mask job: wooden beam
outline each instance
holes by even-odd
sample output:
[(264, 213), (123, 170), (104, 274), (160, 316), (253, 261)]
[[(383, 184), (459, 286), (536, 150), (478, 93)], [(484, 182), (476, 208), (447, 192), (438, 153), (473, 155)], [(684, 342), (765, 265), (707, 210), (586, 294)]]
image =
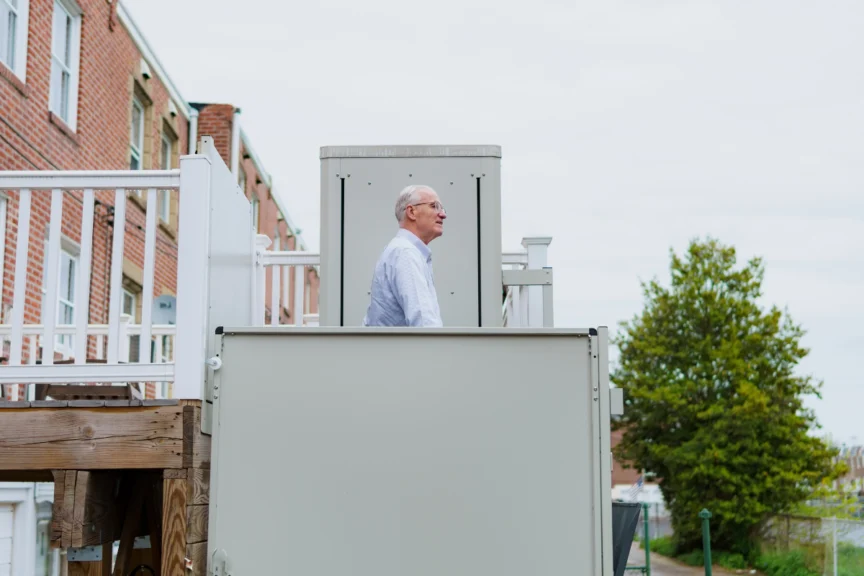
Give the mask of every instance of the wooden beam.
[(87, 471), (79, 471), (77, 474), (74, 495), (75, 499), (72, 510), (71, 547), (78, 548), (83, 546), (84, 509), (87, 498), (87, 491), (90, 473)]
[(26, 408), (0, 411), (0, 470), (43, 470), (156, 469), (193, 467), (183, 465), (187, 455), (191, 461), (209, 465), (209, 441), (205, 444), (197, 438), (191, 438), (198, 446), (184, 448), (185, 421), (183, 412), (193, 406), (170, 406), (115, 408)]
[(0, 482), (44, 482), (49, 483), (55, 481), (51, 470), (0, 470)]
[(182, 468), (209, 469), (211, 456), (211, 437), (201, 432), (201, 408), (194, 406), (183, 406), (183, 430), (184, 438), (183, 447), (184, 451)]
[(163, 521), (162, 544), (162, 576), (182, 576), (186, 575), (185, 566), (187, 523), (186, 507), (187, 499), (187, 480), (175, 478), (164, 478), (163, 483), (163, 510), (162, 515)]
[(94, 562), (68, 562), (68, 576), (102, 576), (102, 562), (98, 561)]
[(65, 474), (64, 487), (64, 511), (62, 517), (63, 518), (61, 547), (66, 548), (71, 547), (72, 537), (72, 518), (74, 507), (74, 502), (77, 472), (73, 470), (67, 470)]
[(62, 546), (62, 533), (64, 521), (65, 507), (65, 481), (66, 471), (62, 470), (56, 470), (51, 472), (54, 479), (54, 493), (51, 529), (51, 535), (50, 539), (52, 548), (58, 548)]
[(190, 560), (192, 565), (190, 570), (187, 574), (190, 576), (206, 576), (207, 548), (207, 542), (200, 543), (188, 545), (186, 555)]
[[(121, 476), (119, 472), (109, 471), (95, 471), (87, 473), (87, 481), (84, 499), (84, 512), (81, 524), (82, 537), (80, 546), (90, 546), (102, 544), (107, 541), (113, 542), (120, 529), (115, 495)], [(76, 510), (78, 507), (78, 490), (76, 485)], [(77, 524), (73, 529), (73, 542), (75, 532), (78, 528)], [(81, 482), (81, 471), (77, 481)]]
[(187, 506), (187, 527), (186, 538), (187, 544), (192, 544), (204, 542), (208, 541), (209, 505), (196, 505), (194, 506)]
[(114, 571), (114, 576), (127, 576), (131, 568), (130, 563), (135, 537), (141, 522), (146, 486), (146, 481), (139, 475), (136, 479), (125, 515)]
[(209, 504), (210, 478), (210, 469), (188, 469), (188, 493), (187, 500), (189, 505), (202, 505)]

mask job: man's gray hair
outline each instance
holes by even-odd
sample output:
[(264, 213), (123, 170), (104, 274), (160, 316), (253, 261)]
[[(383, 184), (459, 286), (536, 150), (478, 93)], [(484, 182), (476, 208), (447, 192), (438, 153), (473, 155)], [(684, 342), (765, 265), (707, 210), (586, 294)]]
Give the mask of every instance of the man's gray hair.
[(434, 193), (436, 192), (429, 186), (425, 185), (409, 185), (402, 190), (398, 196), (395, 208), (395, 213), (397, 221), (401, 224), (404, 220), (406, 211), (408, 206), (417, 203), (420, 199), (420, 192), (424, 190)]

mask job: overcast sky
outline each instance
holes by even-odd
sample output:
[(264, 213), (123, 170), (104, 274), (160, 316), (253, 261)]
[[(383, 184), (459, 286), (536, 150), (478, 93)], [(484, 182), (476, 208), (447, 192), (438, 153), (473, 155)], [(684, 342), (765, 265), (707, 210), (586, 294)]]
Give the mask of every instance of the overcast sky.
[(641, 310), (640, 278), (668, 280), (668, 249), (683, 250), (692, 237), (711, 235), (738, 248), (742, 260), (758, 254), (766, 259), (765, 303), (783, 305), (809, 332), (804, 343), (813, 350), (800, 369), (825, 381), (824, 400), (812, 402), (825, 429), (839, 441), (864, 441), (861, 412), (864, 407), (864, 172), (864, 2), (640, 0), (542, 1), (483, 0), (278, 2), (258, 0), (123, 0), (186, 100), (232, 103), (242, 108), (243, 126), (311, 249), (319, 248), (319, 146), (352, 144), (501, 144), (504, 250), (518, 248), (523, 235), (552, 235), (549, 259), (555, 270), (555, 325), (567, 327), (614, 326)]

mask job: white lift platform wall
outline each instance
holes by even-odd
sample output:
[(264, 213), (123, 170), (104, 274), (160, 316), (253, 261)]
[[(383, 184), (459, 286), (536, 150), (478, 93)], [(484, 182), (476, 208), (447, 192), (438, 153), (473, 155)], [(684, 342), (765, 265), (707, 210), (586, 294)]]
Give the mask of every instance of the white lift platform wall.
[(306, 576), (612, 576), (612, 551), (609, 431), (610, 427), (607, 330), (481, 329), (226, 328), (220, 338), (222, 366), (215, 374), (215, 417), (209, 537), (210, 573), (218, 575), (296, 574)]

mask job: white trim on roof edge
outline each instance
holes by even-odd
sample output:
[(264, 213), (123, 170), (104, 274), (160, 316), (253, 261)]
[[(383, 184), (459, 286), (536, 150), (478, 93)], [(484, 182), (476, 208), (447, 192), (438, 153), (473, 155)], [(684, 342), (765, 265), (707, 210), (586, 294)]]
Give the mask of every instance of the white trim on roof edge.
[(126, 28), (131, 38), (140, 52), (142, 57), (146, 60), (154, 72), (165, 85), (171, 98), (184, 114), (187, 120), (192, 116), (192, 108), (185, 99), (183, 99), (178, 90), (166, 72), (155, 54), (147, 42), (125, 5), (121, 0), (114, 0), (118, 3), (117, 8), (117, 15), (119, 20)]
[(248, 138), (241, 125), (240, 130), (240, 139), (242, 143), (254, 164), (257, 171), (261, 177), (263, 182), (267, 187), (272, 189), (272, 180), (270, 175), (264, 168), (262, 163), (252, 147)]
[(296, 226), (293, 222), (283, 204), (281, 197), (275, 187), (271, 187), (270, 189), (273, 198), (281, 214), (284, 219), (289, 230), (296, 237), (295, 250), (306, 250), (306, 244), (301, 234), (297, 233), (298, 228)]

